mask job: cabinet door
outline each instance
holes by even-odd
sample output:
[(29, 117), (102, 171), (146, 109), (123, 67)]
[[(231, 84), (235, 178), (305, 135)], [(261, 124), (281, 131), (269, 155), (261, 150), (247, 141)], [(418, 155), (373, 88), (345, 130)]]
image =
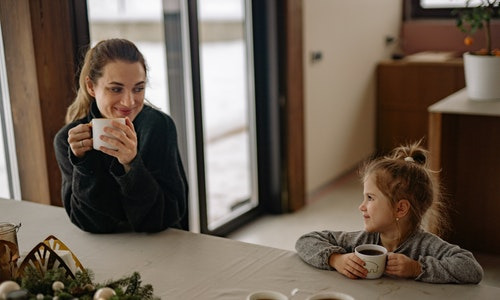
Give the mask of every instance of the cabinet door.
[(428, 125), (428, 116), (427, 107), (465, 86), (463, 71), (463, 66), (461, 62), (447, 63), (422, 63), (388, 62), (379, 64), (377, 72), (377, 121), (376, 135), (377, 151), (384, 153), (403, 143), (412, 142), (424, 138), (424, 146), (426, 144)]

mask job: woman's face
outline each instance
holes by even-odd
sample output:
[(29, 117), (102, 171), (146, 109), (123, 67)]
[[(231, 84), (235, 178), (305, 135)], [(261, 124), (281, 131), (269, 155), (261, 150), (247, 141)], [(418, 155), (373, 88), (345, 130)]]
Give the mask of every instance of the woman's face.
[(389, 199), (379, 190), (375, 183), (375, 175), (369, 174), (364, 183), (364, 198), (362, 204), (358, 207), (362, 213), (364, 221), (365, 229), (368, 232), (388, 232), (393, 229), (395, 222), (395, 215)]
[(103, 117), (108, 118), (121, 118), (128, 117), (132, 122), (142, 109), (144, 104), (146, 77), (145, 71), (141, 63), (137, 62), (133, 63), (117, 60), (119, 61), (113, 61), (105, 65), (103, 69), (103, 75), (99, 78), (95, 84), (88, 78), (86, 80), (87, 90), (91, 96), (95, 98), (99, 110)]

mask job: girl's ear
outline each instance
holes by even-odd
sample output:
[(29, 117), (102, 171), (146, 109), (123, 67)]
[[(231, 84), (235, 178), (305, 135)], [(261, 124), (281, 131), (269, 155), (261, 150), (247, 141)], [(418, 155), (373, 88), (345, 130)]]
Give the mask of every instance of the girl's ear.
[(405, 216), (409, 213), (411, 206), (410, 202), (408, 200), (404, 199), (400, 200), (399, 200), (396, 205), (395, 217), (397, 218), (401, 218)]
[(93, 83), (88, 76), (86, 76), (85, 81), (87, 91), (91, 96), (95, 98), (94, 84)]

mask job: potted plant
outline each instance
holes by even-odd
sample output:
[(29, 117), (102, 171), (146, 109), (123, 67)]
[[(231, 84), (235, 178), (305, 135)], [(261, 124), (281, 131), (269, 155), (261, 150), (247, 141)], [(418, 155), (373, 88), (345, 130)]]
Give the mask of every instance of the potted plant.
[[(467, 34), (464, 40), (465, 44), (470, 46), (474, 42), (472, 35), (478, 30), (484, 30), (486, 47), (478, 50), (464, 53), (464, 65), (465, 77), (468, 95), (471, 100), (500, 100), (500, 50), (496, 49), (492, 49), (491, 32), (491, 21), (493, 17), (499, 14), (499, 8), (500, 0), (485, 0), (475, 1), (467, 0), (465, 9), (459, 9), (452, 11), (457, 17), (457, 27), (463, 32)], [(472, 7), (471, 2), (480, 4)]]

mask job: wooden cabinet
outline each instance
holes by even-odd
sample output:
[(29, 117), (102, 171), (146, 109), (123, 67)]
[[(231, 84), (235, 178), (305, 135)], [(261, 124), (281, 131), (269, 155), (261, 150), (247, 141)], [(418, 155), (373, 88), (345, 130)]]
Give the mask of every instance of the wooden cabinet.
[(440, 101), (429, 108), (430, 121), (429, 128), (429, 148), (431, 152), (431, 167), (435, 170), (441, 170), (439, 174), (444, 191), (444, 196), (448, 200), (451, 231), (448, 238), (450, 242), (457, 244), (467, 249), (500, 255), (500, 228), (498, 218), (500, 207), (498, 196), (500, 192), (500, 174), (498, 170), (500, 159), (500, 101), (472, 101), (467, 98), (466, 90), (464, 89)]
[(377, 68), (377, 94), (376, 117), (376, 149), (381, 154), (386, 153), (402, 143), (411, 142), (424, 138), (424, 145), (427, 145), (428, 117), (427, 108), (431, 105), (465, 86), (463, 63), (461, 59), (454, 59), (444, 62), (415, 62), (403, 60), (380, 62)]

